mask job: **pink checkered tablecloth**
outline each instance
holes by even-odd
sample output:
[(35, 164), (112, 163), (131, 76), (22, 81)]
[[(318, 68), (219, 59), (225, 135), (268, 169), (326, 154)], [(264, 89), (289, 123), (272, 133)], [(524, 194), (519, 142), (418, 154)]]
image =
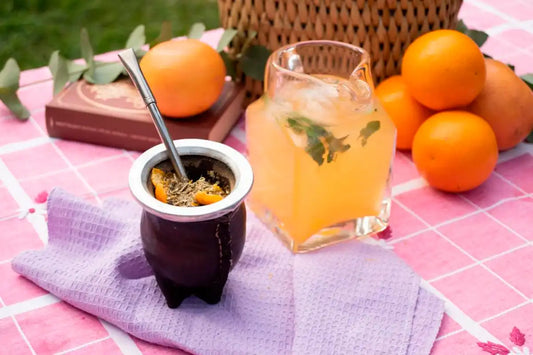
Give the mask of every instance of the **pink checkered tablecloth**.
[[(510, 334), (515, 326), (526, 338), (522, 351), (527, 347), (533, 350), (533, 231), (530, 220), (533, 216), (533, 145), (523, 144), (501, 155), (496, 170), (485, 184), (470, 192), (458, 195), (444, 194), (429, 188), (419, 176), (408, 154), (398, 153), (395, 157), (392, 218), (393, 238), (385, 242), (424, 279), (423, 286), (446, 301), (446, 313), (432, 354), (483, 354), (477, 342), (491, 342), (511, 348)], [(16, 120), (0, 102), (0, 292), (0, 354), (170, 354), (178, 351), (152, 345), (127, 335), (112, 325), (71, 307), (18, 275), (11, 270), (10, 260), (22, 250), (41, 247), (46, 243), (47, 235), (41, 192), (59, 186), (97, 204), (107, 197), (116, 196), (131, 199), (127, 186), (127, 173), (138, 153), (48, 138), (46, 132), (43, 106), (52, 98), (52, 84), (47, 67), (22, 72), (20, 95), (23, 102), (31, 111), (31, 118), (25, 124)], [(491, 36), (482, 49), (497, 59), (514, 64), (518, 74), (533, 71), (533, 0), (466, 0), (459, 15), (469, 27), (487, 31)], [(245, 151), (244, 125), (240, 122), (225, 142), (241, 151)], [(220, 35), (220, 30), (207, 33), (205, 40), (212, 41)], [(520, 344), (520, 334), (515, 330), (513, 339)]]

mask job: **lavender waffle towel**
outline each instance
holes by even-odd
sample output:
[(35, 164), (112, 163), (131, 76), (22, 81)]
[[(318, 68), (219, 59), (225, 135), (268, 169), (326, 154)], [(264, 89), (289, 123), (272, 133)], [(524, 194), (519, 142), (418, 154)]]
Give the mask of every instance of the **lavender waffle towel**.
[(90, 205), (57, 188), (50, 194), (48, 207), (49, 245), (43, 250), (23, 252), (12, 261), (14, 270), (76, 307), (106, 320), (141, 339), (201, 354), (319, 354), (323, 353), (354, 354), (429, 354), (443, 315), (443, 305), (440, 300), (419, 287), (420, 278), (393, 253), (382, 248), (357, 242), (346, 242), (314, 253), (293, 256), (250, 213), (246, 246), (240, 262), (230, 274), (221, 303), (210, 306), (195, 298), (188, 298), (179, 309), (168, 309), (143, 256), (138, 229), (140, 207), (127, 201), (107, 200), (101, 208)]

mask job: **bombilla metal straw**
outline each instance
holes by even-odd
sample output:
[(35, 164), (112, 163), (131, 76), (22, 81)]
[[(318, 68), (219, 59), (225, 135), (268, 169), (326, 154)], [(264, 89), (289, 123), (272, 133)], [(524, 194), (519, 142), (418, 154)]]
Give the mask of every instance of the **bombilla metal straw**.
[(137, 89), (140, 93), (144, 102), (150, 113), (155, 126), (161, 139), (165, 146), (173, 167), (177, 175), (182, 178), (187, 179), (186, 173), (176, 148), (163, 120), (162, 116), (157, 106), (155, 98), (139, 66), (134, 50), (131, 48), (125, 50), (118, 54), (121, 61)]

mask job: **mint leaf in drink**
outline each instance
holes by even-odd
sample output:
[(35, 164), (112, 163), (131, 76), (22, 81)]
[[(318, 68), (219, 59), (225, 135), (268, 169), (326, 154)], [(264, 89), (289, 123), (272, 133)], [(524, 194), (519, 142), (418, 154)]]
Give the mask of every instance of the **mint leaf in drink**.
[(343, 142), (348, 136), (343, 137), (338, 139), (332, 136), (327, 136), (326, 141), (330, 149), (329, 150), (327, 158), (327, 162), (329, 163), (335, 160), (336, 157), (338, 153), (341, 153), (347, 151), (351, 146), (348, 144), (344, 144)]
[(366, 126), (362, 129), (361, 130), (358, 139), (361, 139), (361, 145), (364, 147), (367, 143), (369, 137), (373, 134), (380, 129), (380, 121), (375, 120), (377, 121), (372, 121), (368, 122)]
[[(287, 122), (289, 126), (296, 134), (300, 134), (304, 133), (304, 128), (298, 119), (294, 118), (289, 118), (288, 117)], [(299, 118), (302, 119), (304, 118)]]
[(323, 164), (324, 160), (324, 154), (326, 153), (326, 149), (324, 145), (320, 139), (319, 136), (311, 135), (308, 134), (308, 138), (307, 145), (305, 149), (305, 150), (315, 161), (320, 166)]
[(327, 163), (333, 162), (336, 158), (337, 154), (347, 151), (350, 147), (350, 145), (343, 142), (348, 136), (337, 138), (329, 131), (325, 128), (315, 123), (311, 120), (302, 116), (295, 116), (287, 118), (287, 126), (296, 134), (306, 134), (307, 140), (305, 150), (320, 167), (325, 162), (325, 155)]

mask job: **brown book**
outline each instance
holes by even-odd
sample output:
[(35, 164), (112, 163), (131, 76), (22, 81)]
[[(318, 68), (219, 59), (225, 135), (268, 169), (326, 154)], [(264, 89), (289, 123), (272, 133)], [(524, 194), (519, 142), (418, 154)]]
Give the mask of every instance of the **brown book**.
[[(46, 106), (45, 115), (48, 134), (52, 137), (85, 142), (132, 150), (143, 151), (161, 142), (148, 111), (139, 94), (129, 79), (125, 79), (104, 85), (93, 85), (81, 80), (73, 83), (52, 99)], [(233, 82), (227, 82), (217, 102), (207, 111), (199, 115), (187, 119), (164, 118), (170, 134), (173, 139), (198, 138), (221, 141), (225, 138), (242, 113), (242, 104), (244, 96), (244, 89)]]

